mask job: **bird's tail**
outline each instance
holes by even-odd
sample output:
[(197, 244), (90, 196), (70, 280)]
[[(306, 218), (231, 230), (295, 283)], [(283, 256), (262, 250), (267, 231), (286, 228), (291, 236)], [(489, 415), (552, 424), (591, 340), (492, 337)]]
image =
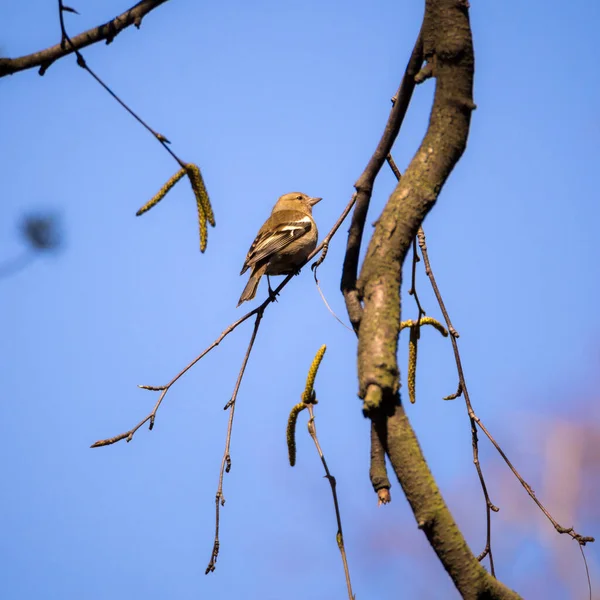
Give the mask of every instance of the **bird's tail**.
[(237, 306), (239, 307), (243, 302), (250, 300), (254, 298), (261, 278), (264, 274), (266, 270), (267, 266), (266, 264), (258, 268), (254, 267), (251, 273), (249, 280), (244, 289), (241, 295)]

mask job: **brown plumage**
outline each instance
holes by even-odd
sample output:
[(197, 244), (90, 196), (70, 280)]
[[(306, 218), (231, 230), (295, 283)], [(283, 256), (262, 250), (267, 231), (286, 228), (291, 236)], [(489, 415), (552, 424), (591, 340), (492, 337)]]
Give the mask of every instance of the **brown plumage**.
[(237, 306), (254, 297), (260, 280), (263, 275), (285, 275), (295, 272), (317, 245), (318, 234), (317, 227), (312, 215), (312, 208), (321, 198), (310, 197), (297, 191), (280, 197), (274, 207), (270, 216), (260, 229), (248, 252), (240, 275), (251, 269), (250, 278), (241, 295)]

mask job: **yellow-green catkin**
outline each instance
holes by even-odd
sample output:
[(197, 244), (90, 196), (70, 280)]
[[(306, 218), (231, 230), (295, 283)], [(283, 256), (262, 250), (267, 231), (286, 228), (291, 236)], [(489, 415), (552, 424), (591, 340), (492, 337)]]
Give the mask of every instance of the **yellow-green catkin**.
[(416, 375), (417, 353), (417, 349), (418, 335), (419, 331), (417, 326), (413, 324), (410, 329), (408, 363), (408, 390), (410, 402), (414, 404), (416, 400)]
[(207, 220), (214, 228), (215, 224), (214, 214), (202, 175), (198, 166), (189, 162), (186, 166), (186, 171), (189, 179), (196, 199), (200, 236), (200, 249), (202, 253), (206, 250), (207, 242)]
[(213, 228), (216, 224), (211, 204), (201, 172), (198, 166), (192, 163), (188, 163), (186, 167), (187, 171), (196, 199), (197, 203), (202, 205), (205, 214), (208, 221)]
[(294, 466), (296, 461), (296, 453), (295, 432), (298, 415), (302, 410), (306, 409), (307, 405), (316, 403), (316, 397), (314, 391), (314, 384), (317, 372), (326, 350), (326, 345), (323, 345), (317, 352), (313, 360), (309, 369), (306, 381), (305, 389), (302, 394), (302, 401), (294, 406), (291, 411), (288, 420), (286, 435), (289, 461), (291, 466)]
[(137, 211), (135, 216), (140, 216), (149, 210), (153, 207), (164, 198), (170, 189), (186, 174), (186, 170), (182, 168), (170, 178), (154, 197)]
[(312, 362), (307, 377), (305, 389), (302, 395), (302, 399), (304, 403), (314, 403), (314, 384), (317, 372), (326, 350), (326, 345), (323, 345), (317, 352)]
[(198, 222), (199, 226), (200, 238), (200, 249), (202, 253), (205, 252), (207, 244), (207, 233), (206, 216), (203, 205), (197, 201)]
[(444, 337), (448, 337), (448, 332), (444, 326), (440, 322), (435, 319), (431, 317), (425, 316), (420, 319), (419, 325), (430, 325), (440, 332)]
[(430, 325), (440, 332), (444, 337), (448, 337), (448, 333), (444, 326), (438, 321), (432, 317), (424, 316), (417, 322), (410, 320), (402, 321), (400, 326), (400, 330), (414, 326)]
[(300, 402), (292, 408), (288, 420), (286, 432), (287, 445), (288, 449), (288, 454), (290, 466), (295, 466), (296, 460), (296, 451), (295, 434), (297, 418), (299, 413), (306, 408), (306, 404), (304, 402)]
[(440, 332), (444, 337), (448, 337), (448, 332), (441, 323), (432, 317), (424, 316), (418, 322), (411, 320), (402, 321), (400, 325), (400, 330), (410, 327), (407, 379), (408, 377), (408, 389), (409, 399), (411, 403), (415, 403), (416, 399), (416, 376), (417, 354), (417, 345), (419, 337), (420, 327), (423, 325), (430, 325)]

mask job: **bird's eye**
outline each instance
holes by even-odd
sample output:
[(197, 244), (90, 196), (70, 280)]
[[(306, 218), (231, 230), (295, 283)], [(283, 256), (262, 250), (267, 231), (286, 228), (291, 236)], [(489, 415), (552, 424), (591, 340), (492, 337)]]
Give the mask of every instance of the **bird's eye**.
[(302, 195), (298, 195), (296, 199), (298, 200), (302, 200), (303, 198), (303, 196)]

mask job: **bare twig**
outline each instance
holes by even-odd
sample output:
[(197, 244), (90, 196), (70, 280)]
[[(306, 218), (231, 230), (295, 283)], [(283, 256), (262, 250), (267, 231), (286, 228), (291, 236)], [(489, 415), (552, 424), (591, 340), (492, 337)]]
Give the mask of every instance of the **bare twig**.
[[(165, 2), (167, 0), (142, 0), (129, 9), (113, 19), (99, 26), (82, 33), (72, 38), (71, 45), (67, 47), (60, 43), (44, 50), (16, 58), (0, 58), (0, 77), (13, 74), (31, 68), (40, 67), (39, 74), (43, 75), (51, 64), (63, 57), (88, 46), (104, 40), (109, 45), (118, 34), (129, 26), (134, 25), (139, 29), (144, 16)], [(66, 10), (63, 5), (62, 10)]]
[(592, 589), (590, 576), (589, 569), (587, 561), (584, 550), (583, 549), (583, 545), (579, 543), (579, 548), (581, 552), (585, 568), (589, 594), (589, 600), (592, 600)]
[(556, 531), (561, 534), (567, 534), (575, 540), (583, 547), (589, 542), (594, 542), (595, 538), (591, 536), (584, 536), (576, 532), (572, 526), (568, 528), (561, 525), (555, 520), (541, 502), (537, 498), (533, 490), (529, 485), (522, 477), (516, 469), (485, 426), (477, 415), (472, 411), (472, 418), (477, 425), (489, 439), (513, 473), (535, 503), (552, 524)]
[(177, 174), (171, 177), (156, 195), (135, 214), (139, 216), (157, 204), (185, 173), (188, 177), (196, 199), (200, 236), (200, 251), (205, 252), (207, 243), (207, 222), (214, 227), (215, 223), (214, 215), (202, 175), (198, 166), (193, 163), (185, 163), (169, 147), (170, 142), (164, 135), (154, 130), (121, 99), (89, 66), (71, 38), (67, 35), (64, 19), (64, 12), (77, 12), (64, 5), (63, 0), (58, 0), (60, 29), (61, 29), (61, 48), (69, 47), (76, 56), (78, 65), (89, 73), (111, 96), (153, 136), (181, 167)]
[(487, 507), (487, 529), (486, 546), (484, 550), (479, 556), (480, 561), (489, 553), (492, 574), (494, 574), (494, 568), (491, 550), (491, 519), (490, 510), (495, 512), (499, 510), (491, 501), (489, 497), (479, 462), (477, 427), (481, 429), (491, 442), (532, 499), (552, 524), (557, 532), (563, 534), (568, 534), (582, 546), (589, 542), (594, 542), (594, 537), (584, 536), (574, 531), (574, 528), (566, 528), (560, 525), (537, 498), (533, 490), (516, 469), (477, 415), (472, 407), (465, 378), (457, 341), (458, 335), (452, 324), (431, 268), (424, 231), (420, 229), (418, 233), (418, 240), (425, 266), (426, 273), (429, 278), (437, 300), (448, 328), (454, 334), (450, 336), (459, 379), (458, 389), (456, 393), (446, 399), (456, 397), (462, 394), (464, 398), (471, 426), (474, 463), (476, 467), (484, 495)]
[(341, 517), (336, 489), (336, 479), (330, 472), (319, 442), (316, 430), (314, 410), (314, 406), (317, 402), (316, 394), (314, 390), (314, 384), (317, 372), (327, 347), (323, 345), (316, 354), (311, 364), (307, 377), (306, 383), (301, 402), (293, 407), (288, 420), (287, 435), (288, 448), (291, 467), (295, 462), (295, 425), (298, 414), (304, 409), (308, 409), (309, 413), (308, 430), (315, 445), (325, 471), (325, 475), (331, 487), (337, 524), (336, 540), (341, 556), (343, 564), (349, 600), (354, 600), (344, 542)]
[(123, 101), (88, 65), (83, 56), (74, 42), (67, 33), (64, 22), (64, 6), (62, 0), (58, 0), (59, 10), (59, 17), (61, 32), (61, 41), (60, 46), (66, 50), (68, 45), (70, 52), (75, 53), (78, 65), (89, 73), (118, 103), (161, 143), (163, 147), (174, 159), (179, 164), (182, 169), (186, 169), (187, 165), (172, 151), (168, 145), (170, 142), (166, 137), (152, 128)]
[[(341, 319), (333, 310), (329, 304), (320, 286), (319, 281), (317, 277), (317, 268), (313, 269), (313, 274), (316, 286), (321, 298), (327, 309), (334, 318), (343, 326), (351, 332), (354, 331), (344, 323)], [(326, 253), (322, 254), (319, 260), (324, 257)], [(315, 263), (311, 266), (314, 266), (318, 263)]]
[(214, 341), (191, 362), (173, 377), (169, 383), (163, 386), (157, 386), (139, 385), (140, 388), (152, 391), (161, 391), (160, 397), (151, 412), (134, 427), (126, 432), (110, 438), (100, 440), (91, 445), (91, 448), (100, 447), (112, 444), (125, 439), (129, 442), (140, 427), (150, 421), (149, 429), (152, 430), (156, 414), (167, 393), (170, 389), (181, 377), (214, 348), (219, 345), (221, 341), (241, 324), (252, 316), (263, 312), (265, 307), (270, 301), (268, 298), (263, 304), (249, 312), (226, 328), (215, 341)]
[[(417, 235), (418, 243), (422, 253), (425, 265), (425, 271), (430, 281), (433, 290), (445, 320), (452, 339), (460, 338), (459, 334), (452, 324), (447, 310), (444, 303), (431, 268), (428, 256), (426, 256), (427, 250), (425, 235), (423, 229), (420, 228)], [(459, 380), (461, 379), (462, 373), (462, 366), (459, 370)]]
[(329, 248), (329, 243), (349, 213), (356, 201), (357, 194), (355, 192), (331, 229), (315, 251), (311, 254), (311, 258), (320, 252), (322, 253), (318, 260), (311, 265), (311, 270), (316, 271), (325, 259)]
[(210, 560), (205, 572), (207, 574), (215, 570), (220, 546), (219, 537), (220, 513), (220, 507), (225, 505), (225, 498), (223, 492), (223, 480), (225, 472), (229, 472), (231, 468), (230, 446), (234, 414), (237, 396), (241, 383), (258, 331), (265, 307), (263, 307), (257, 312), (252, 334), (238, 376), (231, 398), (224, 408), (229, 410), (229, 416), (227, 430), (225, 447), (220, 469), (219, 482), (215, 500), (216, 509), (215, 518), (215, 536)]
[(336, 539), (341, 556), (343, 564), (348, 594), (349, 600), (354, 599), (351, 583), (349, 570), (344, 543), (341, 517), (336, 489), (336, 479), (330, 472), (325, 458), (319, 443), (316, 430), (314, 411), (312, 402), (308, 407), (310, 417), (308, 423), (308, 430), (315, 444), (318, 453), (320, 457), (326, 474), (325, 476), (329, 483), (331, 488), (335, 511), (338, 530), (336, 535)]
[(136, 113), (102, 80), (100, 78), (87, 64), (80, 53), (76, 52), (78, 60), (77, 64), (88, 72), (114, 99), (149, 132), (153, 135), (153, 136), (174, 159), (182, 168), (186, 168), (186, 163), (177, 156), (171, 149), (168, 144), (171, 142), (162, 134), (156, 131)]
[(418, 316), (417, 320), (426, 315), (426, 313), (421, 304), (418, 295), (416, 287), (416, 266), (420, 259), (417, 250), (417, 241), (414, 237), (412, 246), (413, 252), (412, 258), (411, 279), (411, 286), (408, 291), (409, 295), (413, 296), (418, 309)]

